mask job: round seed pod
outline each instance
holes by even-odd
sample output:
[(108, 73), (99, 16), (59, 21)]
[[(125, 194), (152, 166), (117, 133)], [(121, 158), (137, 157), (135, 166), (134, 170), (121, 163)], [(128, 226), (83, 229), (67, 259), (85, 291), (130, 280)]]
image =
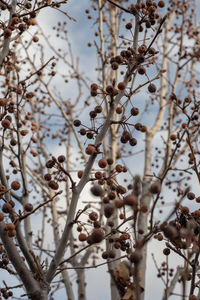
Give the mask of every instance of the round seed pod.
[(80, 233), (78, 237), (79, 241), (83, 242), (87, 240), (87, 238), (86, 234), (82, 233)]
[(195, 194), (193, 192), (189, 192), (187, 195), (187, 198), (190, 200), (194, 200), (195, 198)]
[(170, 249), (169, 248), (165, 248), (163, 251), (163, 254), (167, 256), (170, 254)]
[(150, 188), (150, 192), (153, 194), (159, 194), (161, 191), (161, 186), (159, 182), (156, 182), (152, 184)]
[(98, 85), (96, 83), (92, 83), (90, 87), (92, 91), (93, 90), (97, 90), (98, 89)]
[(96, 221), (98, 218), (98, 214), (97, 213), (93, 211), (93, 213), (92, 211), (89, 215), (89, 219), (92, 221)]
[(73, 124), (74, 124), (75, 127), (79, 127), (81, 125), (81, 121), (79, 120), (74, 120)]
[(101, 168), (105, 168), (107, 165), (107, 160), (103, 158), (99, 160), (98, 163), (99, 167)]
[(7, 233), (8, 237), (10, 237), (11, 238), (16, 236), (16, 230), (8, 230)]
[(33, 209), (33, 205), (30, 203), (26, 203), (24, 206), (24, 210), (28, 212), (31, 212)]
[(94, 196), (99, 197), (103, 196), (104, 192), (101, 186), (97, 184), (96, 183), (93, 187), (92, 185), (91, 191), (90, 189), (91, 192)]
[(132, 27), (132, 22), (131, 24), (130, 22), (126, 24), (125, 27), (126, 29), (130, 30)]
[(105, 235), (103, 230), (99, 228), (100, 229), (94, 229), (91, 235), (92, 239), (94, 243), (99, 243), (103, 240)]
[[(165, 6), (165, 2), (163, 1), (159, 1), (158, 3), (158, 7), (161, 8), (163, 8)], [(189, 300), (191, 300), (190, 298)]]
[(21, 186), (19, 182), (17, 181), (13, 181), (11, 184), (11, 188), (14, 190), (19, 190)]
[(44, 179), (47, 181), (50, 181), (52, 177), (51, 174), (48, 173), (44, 175)]
[(155, 93), (156, 91), (156, 86), (153, 84), (149, 84), (148, 89), (149, 92), (151, 93)]
[(48, 168), (52, 168), (55, 164), (55, 161), (53, 160), (48, 160), (46, 163), (46, 167)]
[(8, 203), (4, 203), (2, 207), (2, 211), (5, 213), (9, 213), (12, 212), (12, 206)]
[(15, 229), (15, 225), (13, 223), (9, 223), (7, 224), (6, 225), (6, 230), (14, 230)]
[(123, 82), (118, 83), (118, 86), (117, 86), (119, 90), (124, 90), (126, 88), (126, 84)]
[(56, 190), (60, 187), (59, 186), (58, 183), (53, 180), (50, 180), (48, 184), (51, 189)]
[(104, 251), (102, 254), (102, 258), (105, 259), (106, 259), (110, 256), (109, 255), (108, 251)]
[(5, 120), (2, 120), (1, 124), (4, 129), (6, 129), (10, 128), (10, 124), (11, 124), (9, 120), (7, 119), (3, 119)]
[(63, 163), (65, 160), (65, 156), (64, 155), (60, 155), (59, 157), (58, 155), (58, 161), (59, 163)]
[(106, 218), (110, 218), (114, 212), (115, 207), (114, 206), (113, 204), (109, 203), (105, 205), (104, 208), (104, 214)]
[(124, 197), (124, 204), (130, 206), (134, 206), (138, 205), (138, 199), (135, 195), (131, 194), (130, 194)]

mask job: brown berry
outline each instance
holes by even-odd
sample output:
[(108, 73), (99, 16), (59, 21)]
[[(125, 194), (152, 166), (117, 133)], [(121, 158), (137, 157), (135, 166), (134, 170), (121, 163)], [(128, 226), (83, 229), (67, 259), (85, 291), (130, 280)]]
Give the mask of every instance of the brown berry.
[(115, 249), (121, 249), (119, 248), (123, 249), (123, 245), (118, 241), (116, 241), (113, 246), (114, 246)]
[(9, 38), (12, 34), (12, 32), (10, 28), (7, 28), (4, 30), (4, 34), (5, 38)]
[(114, 200), (116, 197), (116, 195), (114, 191), (112, 191), (108, 193), (108, 197), (110, 200)]
[(104, 192), (100, 185), (96, 184), (93, 186), (92, 185), (91, 192), (94, 196), (99, 197), (103, 196)]
[(25, 31), (27, 28), (28, 27), (24, 24), (23, 23), (19, 24), (18, 28), (21, 33)]
[(86, 136), (87, 136), (88, 139), (93, 139), (94, 134), (91, 132), (87, 132)]
[(171, 134), (170, 137), (171, 140), (174, 141), (175, 141), (177, 137), (176, 134)]
[(124, 204), (127, 205), (132, 206), (136, 206), (138, 204), (138, 200), (136, 196), (132, 194), (130, 194), (124, 197)]
[(87, 238), (86, 234), (82, 233), (80, 233), (78, 237), (79, 241), (83, 242), (87, 240)]
[(97, 90), (91, 90), (90, 95), (93, 97), (97, 96), (98, 92), (97, 94)]
[(114, 202), (115, 207), (119, 209), (123, 207), (124, 205), (124, 203), (122, 199), (115, 199)]
[(147, 49), (145, 45), (140, 45), (142, 46), (138, 47), (138, 52), (141, 54), (143, 54), (146, 50)]
[(2, 207), (2, 211), (5, 213), (9, 213), (12, 212), (12, 206), (8, 203), (4, 203)]
[(98, 85), (96, 83), (92, 83), (90, 87), (92, 91), (93, 90), (97, 90), (98, 89)]
[(196, 202), (199, 203), (200, 203), (200, 196), (196, 198)]
[(96, 150), (94, 146), (90, 145), (88, 147), (87, 145), (85, 152), (87, 153), (85, 154), (92, 155), (94, 153), (95, 153)]
[(177, 231), (175, 227), (171, 225), (168, 225), (163, 228), (163, 232), (166, 238), (167, 238), (171, 239), (176, 237), (177, 235)]
[(39, 37), (38, 36), (34, 36), (33, 38), (33, 42), (37, 43), (39, 41)]
[(7, 224), (6, 225), (6, 230), (14, 230), (15, 229), (15, 225), (13, 223), (9, 223)]
[(116, 189), (116, 192), (120, 194), (125, 194), (127, 190), (126, 189), (124, 186), (118, 185)]
[(119, 114), (121, 114), (123, 110), (122, 109), (119, 105), (116, 109), (116, 113)]
[(148, 89), (149, 92), (151, 93), (155, 93), (156, 91), (156, 86), (153, 84), (149, 84)]
[(104, 238), (104, 231), (101, 229), (94, 229), (94, 230), (91, 235), (92, 239), (94, 243), (100, 243)]
[(55, 164), (55, 161), (53, 160), (48, 160), (46, 163), (46, 167), (48, 168), (52, 168)]
[(99, 167), (101, 168), (105, 168), (107, 166), (107, 162), (106, 159), (103, 158), (99, 160), (98, 163)]
[(113, 86), (110, 86), (110, 85), (106, 87), (106, 92), (111, 95), (113, 94), (114, 90)]
[(112, 165), (114, 162), (112, 158), (107, 158), (107, 161), (108, 165)]
[(152, 184), (150, 188), (150, 192), (153, 194), (159, 194), (161, 191), (161, 186), (159, 182), (156, 182)]
[(44, 179), (47, 181), (50, 181), (52, 177), (51, 174), (48, 173), (44, 175)]
[(149, 54), (153, 55), (157, 52), (156, 51), (155, 49), (151, 47), (148, 51)]
[(104, 259), (108, 259), (109, 255), (108, 251), (104, 251), (102, 254), (102, 258)]
[(158, 3), (158, 7), (163, 8), (165, 6), (165, 2), (163, 1), (159, 1)]
[(131, 110), (131, 115), (133, 116), (137, 116), (139, 113), (139, 109), (136, 107), (132, 107)]
[(20, 133), (22, 136), (26, 136), (29, 132), (29, 130), (25, 129), (27, 130), (21, 130)]
[(13, 146), (14, 146), (18, 143), (17, 142), (13, 137), (10, 141), (10, 145)]
[(104, 180), (103, 179), (99, 179), (98, 182), (99, 185), (104, 185)]
[(16, 236), (16, 230), (15, 229), (13, 230), (8, 230), (7, 234), (9, 238), (10, 237), (11, 238)]
[(189, 192), (187, 195), (187, 197), (190, 201), (191, 200), (195, 199), (195, 194), (193, 192)]
[(20, 184), (18, 181), (13, 181), (11, 184), (11, 188), (14, 190), (19, 190), (21, 185)]
[(87, 238), (87, 243), (90, 245), (94, 243), (94, 242), (91, 235), (90, 234)]
[(92, 211), (89, 215), (89, 219), (92, 221), (96, 221), (98, 218), (98, 214), (97, 213), (93, 211), (93, 213)]
[(97, 179), (101, 179), (103, 176), (102, 172), (97, 171), (96, 173), (95, 171), (95, 178)]
[(119, 90), (124, 90), (126, 88), (126, 84), (123, 82), (118, 83), (118, 86), (117, 86)]
[(147, 127), (144, 125), (143, 124), (140, 130), (140, 131), (144, 133), (145, 132), (147, 132)]
[(63, 163), (65, 160), (65, 156), (64, 155), (60, 155), (59, 157), (58, 155), (58, 161), (59, 163)]
[(0, 98), (0, 106), (6, 106), (7, 102), (8, 101), (4, 98)]
[(0, 193), (2, 194), (6, 192), (6, 187), (4, 185), (0, 185)]
[(117, 164), (115, 168), (118, 173), (124, 172), (123, 171), (123, 166), (119, 164), (118, 165)]
[(80, 178), (81, 178), (83, 174), (83, 171), (81, 170), (79, 170), (77, 174), (79, 179)]
[(117, 62), (113, 62), (111, 65), (111, 67), (113, 70), (117, 70), (119, 66), (119, 65)]
[(118, 93), (118, 91), (115, 87), (113, 91), (113, 96), (116, 96)]
[(163, 251), (163, 254), (167, 256), (170, 254), (170, 249), (169, 248), (165, 248)]
[(132, 146), (136, 146), (137, 144), (137, 140), (135, 138), (131, 138), (129, 141), (129, 144)]
[(132, 24), (131, 23), (127, 23), (125, 26), (126, 29), (130, 30), (132, 28)]
[(50, 180), (48, 184), (51, 189), (56, 190), (60, 187), (59, 186), (58, 183), (53, 180)]
[(90, 114), (91, 119), (92, 119), (96, 118), (97, 114), (95, 111), (90, 111), (89, 116)]
[(110, 218), (114, 212), (115, 207), (114, 206), (113, 204), (109, 203), (105, 205), (104, 208), (104, 214), (106, 218)]
[(99, 114), (100, 113), (102, 112), (102, 106), (101, 105), (97, 105), (94, 109), (95, 113)]
[(100, 228), (101, 227), (101, 223), (98, 221), (94, 221), (93, 224), (94, 228)]
[(73, 124), (74, 124), (75, 127), (79, 127), (81, 125), (81, 121), (79, 120), (74, 120)]
[(4, 119), (3, 121), (2, 119), (1, 125), (2, 123), (2, 127), (6, 129), (10, 128), (10, 121), (8, 119)]
[(31, 212), (33, 209), (33, 205), (30, 203), (26, 203), (24, 206), (24, 210), (28, 212)]
[(144, 75), (146, 72), (146, 71), (144, 67), (140, 67), (138, 68), (138, 72), (140, 75)]
[(181, 213), (187, 215), (189, 214), (189, 208), (187, 206), (183, 206), (182, 208), (181, 206)]

